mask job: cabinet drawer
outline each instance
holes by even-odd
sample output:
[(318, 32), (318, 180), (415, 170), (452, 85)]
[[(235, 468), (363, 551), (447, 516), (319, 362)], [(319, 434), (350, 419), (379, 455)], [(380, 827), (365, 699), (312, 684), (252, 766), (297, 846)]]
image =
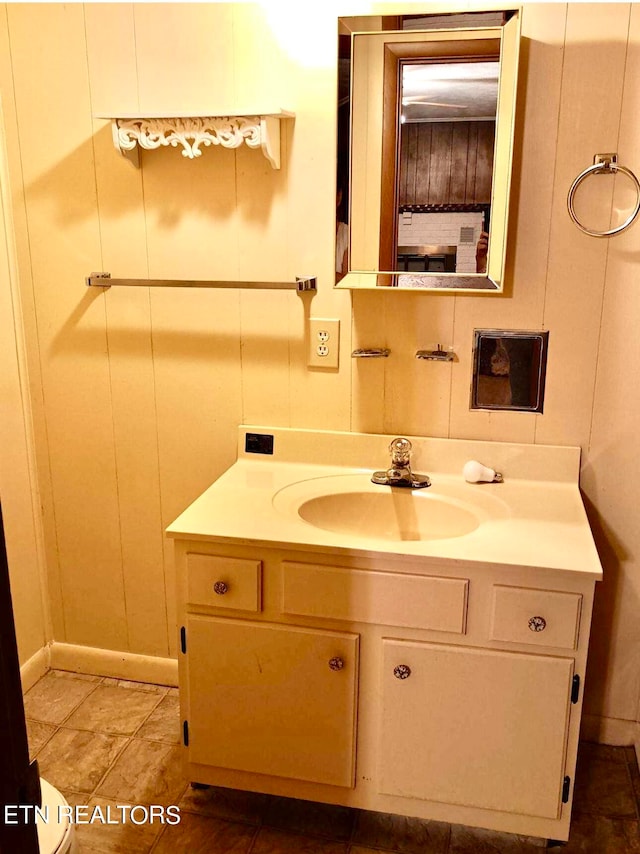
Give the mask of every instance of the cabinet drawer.
[(289, 614), (392, 626), (411, 627), (458, 633), (465, 632), (468, 580), (464, 579), (414, 575), (405, 573), (370, 571), (287, 562), (283, 562), (283, 612)]
[(490, 637), (494, 640), (575, 649), (577, 644), (578, 631), (582, 596), (580, 594), (495, 585), (493, 589), (493, 604)]
[(188, 604), (254, 612), (260, 611), (261, 561), (249, 559), (231, 558), (193, 553), (187, 553), (187, 594)]

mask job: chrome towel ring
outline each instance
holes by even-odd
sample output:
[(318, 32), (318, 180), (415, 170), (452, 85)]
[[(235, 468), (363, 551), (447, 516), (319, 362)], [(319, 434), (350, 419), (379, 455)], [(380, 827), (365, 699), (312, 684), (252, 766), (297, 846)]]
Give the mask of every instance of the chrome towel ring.
[[(619, 233), (627, 229), (633, 222), (640, 211), (640, 182), (634, 173), (629, 169), (618, 164), (616, 154), (595, 154), (594, 163), (582, 171), (573, 182), (568, 193), (567, 203), (569, 215), (578, 228), (588, 235), (596, 237), (608, 237)], [(577, 218), (573, 205), (574, 196), (577, 189), (584, 179), (593, 173), (599, 174), (615, 173), (619, 172), (630, 178), (636, 189), (636, 202), (632, 212), (623, 223), (614, 228), (604, 231), (597, 231), (586, 228)]]

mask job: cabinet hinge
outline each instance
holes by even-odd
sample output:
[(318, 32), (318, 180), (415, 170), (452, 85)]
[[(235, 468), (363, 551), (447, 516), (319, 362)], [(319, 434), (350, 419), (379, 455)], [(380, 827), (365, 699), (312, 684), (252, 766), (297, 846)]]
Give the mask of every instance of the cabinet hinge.
[(187, 648), (186, 633), (186, 629), (183, 625), (180, 630), (180, 640), (181, 650), (183, 654), (186, 654)]
[(569, 794), (571, 782), (571, 778), (569, 776), (565, 776), (563, 783), (562, 792), (562, 803), (567, 803), (569, 799)]
[(183, 742), (185, 747), (189, 747), (189, 727), (188, 722), (186, 719), (183, 723)]
[(574, 675), (572, 682), (571, 698), (571, 702), (574, 704), (578, 702), (579, 697), (580, 685), (580, 675)]

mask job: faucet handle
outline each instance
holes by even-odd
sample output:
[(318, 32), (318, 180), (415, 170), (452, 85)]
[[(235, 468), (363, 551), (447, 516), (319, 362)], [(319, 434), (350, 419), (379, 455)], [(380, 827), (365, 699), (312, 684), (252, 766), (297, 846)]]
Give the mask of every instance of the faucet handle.
[(430, 479), (425, 475), (417, 475), (411, 472), (410, 465), (410, 456), (412, 445), (408, 439), (401, 437), (393, 439), (389, 446), (389, 451), (391, 455), (391, 467), (386, 471), (378, 471), (374, 472), (371, 479), (376, 484), (398, 487), (405, 487), (416, 489), (427, 487), (431, 485)]
[(392, 462), (395, 465), (405, 466), (409, 465), (412, 446), (411, 442), (407, 438), (397, 437), (389, 444), (389, 450)]

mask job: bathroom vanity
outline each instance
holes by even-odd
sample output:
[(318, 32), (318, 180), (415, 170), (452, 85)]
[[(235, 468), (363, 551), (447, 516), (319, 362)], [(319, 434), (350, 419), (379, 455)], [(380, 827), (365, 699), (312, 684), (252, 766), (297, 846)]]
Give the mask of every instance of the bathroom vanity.
[[(371, 484), (371, 472), (387, 466), (390, 436), (249, 427), (240, 427), (238, 461), (167, 529), (175, 544), (179, 606), (181, 707), (186, 775), (193, 781), (563, 840), (568, 836), (594, 586), (602, 572), (578, 489), (579, 449), (413, 437), (412, 470), (429, 474), (432, 486), (420, 491)], [(503, 473), (504, 483), (466, 484), (460, 471), (473, 458)]]

